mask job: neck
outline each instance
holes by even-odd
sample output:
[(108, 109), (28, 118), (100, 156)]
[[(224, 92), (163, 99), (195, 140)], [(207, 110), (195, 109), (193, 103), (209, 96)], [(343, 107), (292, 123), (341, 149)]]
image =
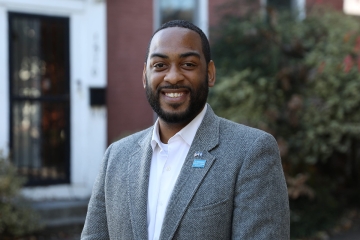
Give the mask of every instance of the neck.
[(159, 121), (159, 134), (161, 142), (166, 143), (164, 144), (168, 143), (168, 140), (178, 132), (186, 126), (189, 122), (183, 123), (170, 123), (166, 122), (160, 118)]
[(161, 142), (167, 144), (170, 138), (172, 137), (186, 126), (192, 121), (204, 110), (205, 106), (191, 119), (183, 122), (174, 123), (171, 123), (167, 122), (160, 117), (159, 120), (159, 135)]

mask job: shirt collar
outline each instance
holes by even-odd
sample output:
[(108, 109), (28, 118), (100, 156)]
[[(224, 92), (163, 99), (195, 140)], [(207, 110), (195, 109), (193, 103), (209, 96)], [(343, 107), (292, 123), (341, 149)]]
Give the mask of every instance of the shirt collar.
[[(199, 127), (205, 115), (207, 109), (207, 105), (206, 103), (202, 111), (188, 124), (171, 138), (170, 139), (170, 140), (176, 136), (180, 136), (190, 147), (192, 143), (192, 142)], [(154, 152), (154, 150), (157, 145), (161, 146), (160, 145), (159, 126), (159, 118), (158, 118), (155, 123), (154, 125), (151, 142), (151, 146), (153, 150)]]

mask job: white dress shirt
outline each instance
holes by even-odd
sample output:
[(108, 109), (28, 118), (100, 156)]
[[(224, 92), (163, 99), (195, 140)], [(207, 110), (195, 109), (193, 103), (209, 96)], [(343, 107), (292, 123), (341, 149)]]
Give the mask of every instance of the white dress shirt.
[(158, 119), (155, 123), (151, 143), (153, 151), (151, 163), (148, 192), (147, 215), (148, 237), (149, 240), (157, 240), (159, 239), (163, 222), (167, 205), (176, 182), (195, 135), (206, 113), (207, 106), (206, 104), (202, 111), (187, 125), (172, 137), (169, 139), (168, 144), (165, 144), (160, 141)]

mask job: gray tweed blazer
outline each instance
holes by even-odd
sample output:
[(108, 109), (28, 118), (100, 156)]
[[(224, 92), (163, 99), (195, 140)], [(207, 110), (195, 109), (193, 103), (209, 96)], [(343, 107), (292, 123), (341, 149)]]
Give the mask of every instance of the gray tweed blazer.
[[(237, 239), (255, 239), (278, 240), (289, 239), (289, 210), (287, 189), (284, 177), (276, 141), (272, 136), (262, 131), (232, 122), (216, 116), (208, 104), (208, 110), (196, 134), (169, 201), (161, 233), (160, 239), (206, 240)], [(88, 211), (81, 239), (85, 240), (98, 239), (147, 240), (147, 197), (152, 149), (150, 144), (153, 126), (147, 129), (113, 143), (106, 151), (100, 173), (94, 185), (93, 192), (88, 207)], [(202, 151), (202, 157), (206, 162), (203, 168), (193, 168), (194, 153), (198, 151)]]

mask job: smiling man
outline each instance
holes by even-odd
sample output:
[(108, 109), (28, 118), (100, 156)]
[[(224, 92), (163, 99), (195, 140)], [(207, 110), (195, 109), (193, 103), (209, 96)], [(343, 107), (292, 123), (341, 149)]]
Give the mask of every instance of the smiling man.
[(106, 151), (103, 164), (93, 190), (81, 239), (150, 239), (218, 240), (223, 239), (257, 239), (276, 240), (289, 239), (289, 210), (287, 192), (277, 145), (275, 139), (265, 132), (238, 124), (216, 116), (207, 102), (208, 88), (215, 85), (215, 65), (211, 59), (209, 43), (203, 32), (197, 26), (185, 21), (177, 20), (166, 23), (155, 32), (150, 42), (144, 66), (143, 83), (149, 103), (159, 117), (152, 127), (113, 143)]

